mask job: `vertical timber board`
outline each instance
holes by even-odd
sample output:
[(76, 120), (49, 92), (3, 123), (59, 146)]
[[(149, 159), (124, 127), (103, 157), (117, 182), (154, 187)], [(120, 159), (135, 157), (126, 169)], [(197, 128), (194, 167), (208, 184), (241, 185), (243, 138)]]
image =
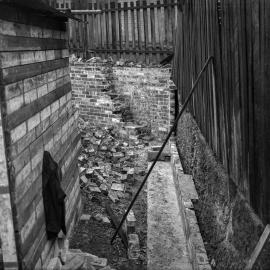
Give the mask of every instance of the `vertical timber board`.
[[(154, 9), (154, 30), (155, 44), (155, 48), (156, 50), (160, 50), (160, 43), (159, 30), (160, 32), (159, 26), (159, 22), (160, 20), (158, 12), (158, 8), (156, 6)], [(161, 60), (160, 53), (156, 53), (156, 61), (159, 63)], [(176, 36), (175, 37), (176, 39)]]
[[(87, 31), (88, 39), (88, 50), (90, 54), (91, 49), (95, 48), (94, 47), (94, 37), (93, 32), (94, 34), (93, 23), (93, 14), (89, 14), (88, 17), (87, 22), (88, 22), (87, 26), (88, 32)], [(92, 3), (89, 3), (89, 9), (92, 10), (93, 8)], [(91, 52), (90, 57), (93, 57), (93, 55)]]
[(248, 64), (247, 66), (248, 58), (247, 60), (248, 54), (248, 47), (247, 30), (248, 32), (247, 25), (247, 20), (246, 13), (247, 15), (246, 1), (240, 0), (240, 19), (241, 29), (240, 34), (241, 36), (240, 41), (241, 39), (240, 48), (241, 48), (240, 53), (241, 60), (240, 64), (241, 90), (241, 98), (240, 102), (242, 110), (240, 122), (241, 127), (241, 132), (242, 136), (240, 142), (242, 146), (242, 154), (241, 158), (242, 168), (242, 178), (243, 184), (242, 184), (244, 195), (250, 203), (249, 192), (248, 166), (248, 155), (249, 151), (248, 147), (249, 143), (248, 132), (248, 117), (249, 113), (248, 104)]
[[(93, 28), (93, 49), (97, 49), (98, 48), (97, 37), (97, 28), (98, 14), (92, 14)], [(93, 5), (94, 10), (95, 9), (97, 9), (97, 7), (95, 3)], [(95, 55), (96, 57), (96, 52)]]
[(84, 14), (83, 19), (84, 19), (83, 26), (84, 30), (83, 28), (84, 34), (84, 56), (87, 60), (88, 56), (88, 22), (87, 24), (88, 20), (88, 15), (86, 14)]
[[(139, 1), (140, 5), (139, 3), (140, 19), (140, 25), (141, 41), (141, 46), (142, 50), (145, 50), (146, 47), (145, 46), (146, 41), (145, 36), (145, 32), (146, 24), (145, 26), (144, 12), (145, 14), (143, 7), (143, 1), (141, 0)], [(146, 54), (141, 53), (141, 57), (142, 61), (146, 63)]]
[[(96, 33), (97, 47), (95, 48), (100, 49), (100, 48), (102, 49), (104, 44), (103, 33), (103, 31), (105, 31), (103, 24), (102, 25), (103, 20), (102, 20), (104, 15), (103, 13), (99, 13), (95, 15), (96, 19)], [(101, 8), (101, 4), (98, 0), (98, 2), (94, 4), (96, 10)], [(102, 53), (97, 53), (100, 54), (99, 56), (103, 57)]]
[[(144, 28), (144, 48), (146, 52), (148, 49), (149, 40), (148, 29), (148, 24), (147, 7), (147, 2), (145, 1), (143, 1), (142, 12), (143, 10), (143, 20), (144, 24), (143, 22)], [(145, 58), (146, 64), (149, 63), (149, 54), (145, 53)]]
[[(8, 175), (7, 162), (5, 141), (4, 134), (4, 128), (2, 120), (2, 106), (0, 103), (0, 154), (1, 152), (0, 159), (0, 212), (1, 217), (0, 228), (0, 237), (2, 254), (4, 269), (18, 269), (18, 262), (16, 246), (15, 238), (15, 234), (13, 220), (13, 211), (12, 209), (10, 189)], [(2, 86), (2, 71), (0, 68), (0, 83)], [(4, 89), (0, 88), (1, 92)]]
[(83, 15), (82, 14), (78, 15), (78, 16), (81, 21), (79, 22), (78, 23), (78, 30), (79, 28), (78, 35), (78, 46), (80, 57), (84, 58), (84, 37), (83, 20)]
[[(150, 17), (151, 15), (149, 6), (150, 2), (149, 0), (146, 2), (147, 8), (147, 12), (146, 10), (147, 17), (146, 26), (148, 30), (148, 39), (147, 50), (152, 51), (153, 47), (152, 45), (152, 41), (151, 24), (151, 17)], [(147, 64), (151, 63), (152, 61), (152, 53), (149, 53), (148, 56)]]
[[(140, 8), (140, 2), (138, 1), (136, 1), (136, 16), (137, 20), (136, 18), (137, 25), (136, 30), (137, 28), (137, 49), (140, 50), (141, 50), (142, 46), (141, 31), (141, 25), (140, 21), (141, 23), (140, 16), (141, 15)], [(141, 57), (140, 53), (137, 60), (140, 61)]]
[[(130, 4), (132, 3), (128, 2), (127, 1), (127, 6), (126, 6), (128, 10), (127, 11), (126, 17), (127, 17), (128, 34), (128, 38), (127, 36), (128, 42), (128, 49), (131, 50), (133, 49), (133, 38), (132, 31), (133, 33), (132, 24), (131, 15)], [(130, 53), (129, 54), (128, 58), (130, 61), (134, 61), (133, 57), (134, 53), (132, 52)]]
[[(151, 50), (156, 50), (157, 48), (156, 49), (156, 44), (155, 27), (155, 12), (154, 7), (152, 7), (150, 9), (150, 23), (151, 37), (152, 41), (151, 39)], [(158, 62), (157, 59), (157, 55), (155, 52), (152, 56), (151, 61), (152, 63), (156, 63)], [(155, 5), (153, 4), (151, 4), (151, 6)]]
[[(164, 9), (164, 27), (165, 29), (164, 36), (165, 34), (164, 38), (165, 48), (168, 49), (169, 47), (169, 25), (168, 10), (168, 6), (165, 6)], [(162, 0), (164, 1), (164, 5), (167, 5), (168, 0)]]
[(253, 102), (254, 114), (254, 175), (255, 177), (250, 184), (251, 188), (250, 192), (251, 202), (256, 212), (259, 212), (260, 206), (260, 198), (256, 195), (261, 192), (261, 175), (259, 175), (260, 157), (259, 143), (258, 142), (262, 139), (258, 135), (260, 132), (259, 128), (260, 114), (261, 116), (260, 107), (259, 92), (261, 88), (261, 84), (260, 57), (261, 44), (260, 39), (261, 32), (260, 17), (260, 2), (254, 0), (252, 3), (253, 15), (252, 13), (253, 35), (254, 35), (253, 40), (253, 72), (254, 94), (253, 92), (254, 98)]
[(134, 17), (133, 18), (134, 22), (133, 20), (134, 34), (134, 48), (137, 52), (136, 53), (136, 62), (139, 62), (139, 52), (138, 54), (139, 46), (139, 37), (138, 20), (138, 10), (136, 6), (136, 1), (135, 1), (131, 3), (131, 5), (134, 9), (133, 14)]
[[(165, 37), (166, 33), (165, 22), (164, 7), (162, 6), (163, 7), (159, 8), (159, 16), (160, 24), (159, 22), (160, 42), (161, 50), (164, 50), (165, 48)], [(157, 1), (158, 4), (164, 4), (163, 0), (159, 0), (161, 1)], [(165, 55), (163, 54), (161, 56), (163, 59)]]
[[(120, 10), (118, 13), (118, 20), (119, 26), (118, 24), (119, 34), (119, 49), (121, 50), (123, 46), (122, 43), (122, 13)], [(121, 7), (121, 3), (118, 3), (118, 9), (119, 11)], [(121, 58), (122, 54), (123, 53), (119, 52), (118, 57)]]
[[(112, 11), (111, 14), (111, 22), (112, 40), (112, 44), (111, 48), (114, 49), (116, 49), (117, 48), (116, 43), (117, 39), (116, 34), (116, 16), (115, 11)], [(116, 3), (112, 2), (110, 3), (110, 7), (112, 10), (115, 9), (115, 4)]]
[[(128, 3), (126, 2), (124, 2), (124, 26), (125, 48), (127, 51), (129, 48), (129, 34), (130, 30), (128, 17)], [(125, 55), (125, 59), (129, 59), (129, 53), (126, 52)]]
[(248, 82), (248, 138), (248, 152), (247, 156), (248, 168), (248, 177), (249, 183), (248, 181), (249, 191), (249, 200), (252, 205), (251, 191), (253, 187), (253, 183), (255, 178), (254, 169), (254, 105), (253, 107), (254, 101), (254, 89), (253, 84), (254, 86), (253, 61), (253, 45), (255, 41), (253, 41), (254, 37), (253, 28), (253, 14), (255, 11), (252, 5), (252, 0), (247, 0), (246, 8), (247, 32), (247, 37), (248, 45), (247, 43), (248, 55), (248, 61), (247, 65), (248, 69), (248, 76), (247, 74)]
[[(125, 28), (125, 18), (124, 3), (122, 2), (120, 3), (121, 7), (121, 39), (122, 43), (121, 46), (124, 51), (126, 49)], [(121, 58), (126, 58), (126, 56), (125, 52), (121, 52)]]
[[(136, 23), (135, 18), (136, 20), (136, 15), (134, 7), (134, 2), (131, 2), (130, 5), (131, 9), (130, 14), (130, 19), (131, 35), (131, 48), (134, 50), (138, 49), (136, 47), (136, 31), (135, 26), (136, 28)], [(136, 62), (138, 58), (138, 52), (134, 53), (133, 54), (132, 60)]]
[[(106, 12), (102, 11), (102, 13), (97, 14), (98, 20), (98, 30), (97, 34), (99, 35), (99, 46), (97, 46), (101, 49), (106, 49), (108, 45), (108, 37), (107, 33), (108, 29), (107, 24), (107, 19), (108, 14)], [(97, 6), (98, 10), (102, 10), (105, 8), (104, 3), (105, 2), (101, 2), (97, 1)], [(104, 51), (100, 51), (102, 52), (99, 52), (99, 56), (103, 58), (107, 56), (106, 55)]]
[(172, 8), (171, 4), (173, 3), (173, 0), (167, 0), (168, 2), (167, 10), (168, 16), (168, 29), (167, 27), (168, 34), (168, 38), (169, 44), (168, 42), (169, 48), (170, 49), (174, 48), (173, 47), (173, 37), (172, 28), (173, 30), (172, 23)]
[[(112, 50), (113, 46), (112, 45), (113, 41), (112, 40), (112, 15), (110, 7), (110, 0), (108, 0), (108, 4), (106, 4), (105, 9), (107, 6), (109, 10), (108, 15), (108, 47), (106, 47), (110, 49), (108, 50)], [(109, 53), (108, 52), (107, 57), (111, 55), (113, 53)]]
[[(172, 46), (174, 49), (175, 34), (176, 34), (175, 31), (176, 20), (175, 11), (176, 6), (172, 6), (171, 8), (171, 12), (172, 26)], [(175, 4), (175, 0), (171, 0), (171, 3), (174, 4)]]
[(106, 11), (104, 12), (105, 16), (105, 28), (103, 29), (105, 36), (106, 40), (105, 41), (105, 49), (108, 50), (104, 53), (106, 54), (103, 56), (107, 58), (110, 54), (109, 55), (108, 51), (110, 48), (110, 31), (111, 27), (109, 15), (110, 15), (108, 9), (108, 4), (106, 3), (105, 5), (103, 4), (102, 8), (105, 8)]
[(120, 20), (119, 15), (118, 4), (112, 3), (113, 4), (114, 4), (116, 8), (115, 17), (115, 36), (116, 48), (118, 51), (116, 56), (118, 60), (119, 58), (120, 60), (120, 52), (119, 54), (120, 46), (120, 42), (119, 25)]
[(270, 146), (270, 121), (269, 117), (270, 113), (270, 96), (269, 92), (270, 82), (270, 38), (269, 33), (270, 29), (269, 22), (270, 24), (269, 16), (270, 8), (270, 4), (268, 0), (264, 0), (264, 5), (262, 8), (264, 16), (262, 21), (263, 29), (262, 33), (264, 37), (262, 41), (263, 52), (262, 59), (262, 66), (263, 82), (261, 91), (262, 103), (263, 112), (261, 116), (261, 125), (263, 126), (262, 131), (262, 135), (263, 141), (259, 142), (262, 144), (261, 148), (263, 152), (263, 160), (261, 164), (260, 163), (262, 174), (262, 193), (260, 197), (262, 201), (261, 206), (262, 219), (266, 222), (270, 223), (270, 200), (269, 202), (270, 194), (270, 190), (269, 175), (270, 177), (269, 169), (270, 155), (268, 150)]

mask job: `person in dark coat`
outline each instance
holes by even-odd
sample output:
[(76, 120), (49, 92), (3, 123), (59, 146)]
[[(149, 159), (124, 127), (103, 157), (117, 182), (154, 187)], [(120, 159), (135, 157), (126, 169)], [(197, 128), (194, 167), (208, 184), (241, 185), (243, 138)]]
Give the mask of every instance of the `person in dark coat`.
[(64, 200), (66, 195), (62, 189), (60, 183), (62, 179), (61, 171), (57, 163), (54, 161), (49, 152), (45, 151), (43, 158), (42, 183), (42, 188), (44, 208), (45, 211), (46, 229), (48, 239), (52, 239), (57, 237), (58, 233), (62, 230), (63, 233), (66, 234), (65, 217), (65, 207)]

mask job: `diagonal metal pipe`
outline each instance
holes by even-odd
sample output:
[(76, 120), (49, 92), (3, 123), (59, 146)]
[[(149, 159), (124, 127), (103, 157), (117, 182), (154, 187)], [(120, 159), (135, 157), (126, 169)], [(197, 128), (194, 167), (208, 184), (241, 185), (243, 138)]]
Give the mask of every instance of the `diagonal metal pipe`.
[(204, 65), (199, 74), (190, 91), (188, 96), (185, 101), (176, 119), (175, 120), (174, 124), (171, 129), (163, 143), (155, 159), (147, 173), (143, 181), (125, 213), (122, 218), (120, 223), (117, 228), (111, 240), (111, 244), (112, 244), (125, 220), (136, 200), (147, 180), (153, 169), (170, 137), (176, 128), (179, 120), (182, 115), (192, 96), (201, 77), (208, 65), (214, 58), (213, 56), (210, 56)]

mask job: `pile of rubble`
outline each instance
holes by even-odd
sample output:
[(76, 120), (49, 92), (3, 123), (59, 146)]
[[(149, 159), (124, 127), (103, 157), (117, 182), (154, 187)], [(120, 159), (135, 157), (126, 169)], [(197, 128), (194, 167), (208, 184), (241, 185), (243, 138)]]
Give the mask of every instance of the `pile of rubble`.
[[(82, 133), (82, 139), (83, 149), (82, 154), (78, 157), (80, 174), (81, 188), (85, 191), (93, 193), (97, 192), (101, 192), (110, 198), (112, 202), (116, 203), (122, 197), (125, 190), (127, 181), (134, 182), (134, 174), (144, 174), (146, 170), (143, 170), (139, 167), (134, 167), (134, 160), (136, 156), (136, 148), (142, 148), (148, 144), (148, 140), (152, 138), (145, 134), (148, 132), (145, 126), (133, 125), (127, 125), (119, 131), (118, 127), (102, 128), (94, 128)], [(141, 136), (135, 136), (138, 132)]]
[[(76, 57), (73, 53), (70, 57), (70, 63), (109, 63), (116, 66), (123, 67), (134, 67), (138, 68), (151, 67), (162, 67), (162, 65), (161, 64), (151, 63), (147, 65), (146, 64), (142, 62), (137, 62), (139, 63), (126, 59), (122, 58), (116, 61), (114, 61), (112, 57), (106, 58), (104, 59), (100, 57), (93, 57), (89, 59), (84, 59), (81, 57)], [(170, 67), (170, 65), (167, 66)]]
[[(98, 200), (98, 195), (103, 195), (112, 205), (120, 205), (119, 208), (123, 207), (120, 200), (131, 196), (129, 188), (139, 177), (143, 178), (146, 172), (147, 164), (143, 167), (136, 163), (140, 150), (149, 145), (149, 142), (153, 139), (149, 134), (149, 129), (143, 125), (137, 125), (130, 123), (109, 127), (89, 127), (89, 124), (81, 119), (79, 119), (79, 128), (81, 133), (83, 150), (78, 158), (78, 163), (80, 174), (80, 185), (82, 192), (92, 199), (92, 201)], [(101, 258), (95, 255), (84, 252), (79, 249), (69, 249), (69, 241), (65, 239), (64, 243), (59, 240), (58, 248), (46, 269), (51, 270), (74, 270), (78, 269), (87, 270), (93, 270), (97, 269), (106, 270), (115, 270), (108, 265), (108, 258)], [(138, 235), (135, 228), (136, 220), (134, 212), (131, 210), (127, 218), (122, 230), (126, 239), (121, 238), (127, 250), (128, 259), (135, 261), (139, 258), (141, 253)], [(115, 225), (115, 217), (113, 211), (106, 202), (106, 208), (108, 215), (98, 212), (99, 211), (81, 214), (80, 221), (88, 221), (92, 218), (100, 222)]]
[[(145, 125), (139, 125), (129, 122), (109, 127), (89, 127), (88, 123), (80, 119), (79, 126), (82, 138), (82, 144), (83, 148), (81, 154), (78, 158), (78, 162), (80, 174), (80, 185), (82, 192), (87, 194), (88, 198), (90, 197), (92, 201), (97, 201), (102, 194), (110, 204), (116, 205), (113, 209), (116, 209), (118, 204), (120, 210), (117, 214), (123, 214), (123, 204), (121, 204), (121, 200), (125, 199), (125, 202), (130, 199), (132, 193), (131, 188), (138, 178), (143, 179), (147, 169), (147, 161), (142, 165), (136, 162), (139, 158), (138, 153), (142, 152), (151, 142), (154, 138), (150, 133), (149, 127)], [(136, 219), (132, 209), (127, 218), (123, 231), (124, 237), (121, 236), (124, 245), (127, 249), (127, 255), (130, 260), (137, 260), (140, 256), (140, 250), (139, 239), (135, 227)], [(114, 222), (113, 212), (109, 207), (107, 203), (106, 210), (108, 216), (101, 213), (91, 213), (83, 214), (80, 220), (89, 220), (91, 217), (98, 221), (105, 223), (112, 223), (115, 227), (118, 221)]]

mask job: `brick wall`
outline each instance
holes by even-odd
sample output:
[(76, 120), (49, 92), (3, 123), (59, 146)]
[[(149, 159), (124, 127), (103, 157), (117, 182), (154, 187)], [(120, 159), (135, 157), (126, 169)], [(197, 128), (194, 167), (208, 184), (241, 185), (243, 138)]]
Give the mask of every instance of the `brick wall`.
[(175, 86), (170, 80), (170, 69), (154, 68), (147, 68), (125, 67), (115, 66), (108, 62), (104, 63), (80, 63), (76, 62), (71, 67), (71, 76), (74, 104), (79, 108), (81, 117), (93, 125), (110, 125), (113, 123), (117, 123), (122, 121), (121, 115), (115, 113), (118, 107), (124, 104), (130, 111), (135, 121), (149, 124), (154, 134), (167, 133), (170, 126), (174, 119), (174, 102)]
[[(9, 183), (13, 213), (13, 220), (16, 232), (15, 236), (19, 261), (23, 269), (34, 269), (35, 265), (39, 269), (47, 263), (54, 250), (55, 241), (47, 241), (45, 230), (45, 220), (42, 193), (42, 162), (44, 150), (49, 151), (61, 168), (63, 177), (62, 186), (67, 195), (65, 203), (66, 207), (66, 224), (69, 231), (72, 227), (76, 214), (80, 208), (79, 181), (77, 163), (77, 155), (80, 148), (80, 139), (77, 128), (78, 113), (73, 110), (71, 98), (71, 86), (69, 74), (69, 64), (66, 37), (66, 27), (64, 22), (48, 17), (40, 17), (36, 14), (29, 15), (16, 8), (5, 7), (9, 10), (0, 13), (0, 36), (1, 40), (0, 51), (1, 109), (3, 117), (3, 129), (5, 133), (5, 149), (7, 154)], [(8, 20), (3, 19), (5, 12), (9, 16)]]
[(120, 119), (118, 115), (114, 115), (113, 112), (115, 108), (112, 97), (110, 95), (111, 90), (113, 90), (111, 86), (113, 79), (113, 70), (111, 64), (100, 64), (102, 63), (90, 64), (77, 63), (72, 65), (71, 66), (71, 78), (73, 95), (73, 99), (75, 104), (78, 109), (79, 107), (80, 116), (85, 120), (89, 121), (93, 125), (110, 125), (111, 122), (120, 122)]
[(174, 83), (170, 79), (170, 69), (156, 68), (117, 67), (114, 67), (114, 87), (122, 94), (129, 97), (131, 111), (135, 121), (143, 122), (150, 124), (153, 134), (157, 134), (167, 133), (171, 124), (173, 123), (175, 111), (174, 101), (175, 89)]

